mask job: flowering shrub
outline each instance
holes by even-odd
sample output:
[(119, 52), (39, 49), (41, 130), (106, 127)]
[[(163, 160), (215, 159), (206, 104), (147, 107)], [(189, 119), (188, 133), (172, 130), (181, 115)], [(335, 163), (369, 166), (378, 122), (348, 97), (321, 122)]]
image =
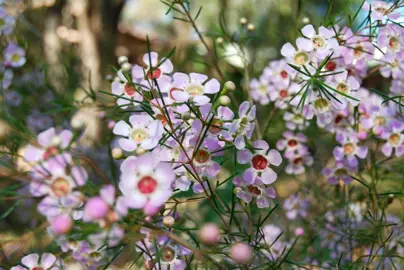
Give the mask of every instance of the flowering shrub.
[[(243, 79), (246, 101), (240, 98), (240, 86), (227, 80), (219, 64), (217, 52), (212, 50), (196, 24), (189, 0), (173, 0), (165, 3), (195, 30), (207, 51), (207, 60), (214, 63), (216, 77), (195, 72), (181, 72), (173, 63), (174, 50), (165, 56), (153, 51), (147, 38), (147, 52), (137, 65), (124, 56), (118, 58), (119, 67), (111, 79), (109, 91), (89, 89), (83, 101), (64, 102), (65, 107), (47, 113), (39, 110), (49, 105), (52, 98), (42, 100), (45, 105), (35, 104), (25, 124), (12, 116), (27, 100), (16, 90), (29, 58), (13, 30), (19, 13), (8, 13), (14, 8), (11, 1), (0, 1), (0, 29), (3, 52), (1, 71), (4, 115), (18, 141), (3, 146), (2, 168), (6, 168), (0, 199), (7, 204), (0, 219), (7, 219), (15, 213), (23, 215), (22, 203), (34, 205), (38, 214), (31, 218), (52, 240), (40, 257), (37, 253), (24, 256), (15, 267), (9, 259), (3, 266), (8, 269), (63, 269), (72, 262), (80, 264), (84, 269), (106, 269), (127, 252), (128, 264), (156, 269), (402, 269), (404, 252), (402, 240), (404, 233), (402, 220), (388, 208), (395, 202), (402, 201), (403, 191), (404, 120), (402, 112), (402, 85), (404, 78), (404, 29), (400, 21), (402, 2), (363, 1), (353, 16), (316, 27), (308, 23), (300, 29), (301, 36), (283, 45), (280, 52), (284, 58), (270, 62), (257, 78)], [(95, 162), (89, 156), (91, 148), (83, 146), (81, 139), (90, 127), (83, 120), (59, 121), (54, 115), (89, 105), (98, 108), (106, 130), (103, 136), (113, 139), (99, 142), (106, 145)], [(376, 73), (390, 83), (390, 89), (377, 90), (366, 80)], [(239, 42), (223, 29), (219, 41), (233, 45)], [(367, 15), (355, 30), (352, 24), (363, 11)], [(254, 31), (254, 25), (248, 24), (242, 31)], [(272, 127), (275, 121), (283, 126), (282, 130)], [(281, 195), (281, 183), (289, 196)], [(319, 138), (327, 138), (327, 145)]]

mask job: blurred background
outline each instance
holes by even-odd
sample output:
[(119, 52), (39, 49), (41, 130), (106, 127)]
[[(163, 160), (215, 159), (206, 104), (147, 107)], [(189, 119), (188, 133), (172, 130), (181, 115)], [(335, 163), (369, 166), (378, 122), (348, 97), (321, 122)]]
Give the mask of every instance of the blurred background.
[[(108, 150), (106, 146), (111, 140), (105, 124), (108, 118), (120, 118), (117, 109), (103, 110), (102, 104), (113, 104), (114, 100), (101, 95), (96, 101), (85, 97), (90, 89), (97, 93), (101, 90), (110, 92), (110, 76), (114, 76), (114, 67), (119, 68), (117, 57), (126, 55), (131, 63), (141, 63), (143, 54), (147, 52), (147, 37), (150, 41), (150, 48), (162, 55), (166, 55), (176, 48), (171, 58), (176, 72), (200, 72), (216, 78), (223, 83), (228, 80), (233, 81), (239, 89), (235, 92), (235, 97), (239, 102), (248, 99), (240, 86), (247, 80), (260, 75), (270, 60), (280, 59), (280, 47), (287, 42), (293, 42), (298, 37), (300, 28), (308, 22), (316, 26), (330, 23), (324, 18), (342, 17), (355, 12), (362, 0), (337, 0), (333, 1), (317, 0), (190, 0), (193, 17), (197, 15), (196, 23), (209, 48), (214, 51), (223, 74), (223, 78), (208, 59), (208, 53), (191, 24), (181, 20), (182, 16), (173, 10), (169, 13), (169, 1), (150, 0), (32, 0), (28, 1), (15, 1), (14, 12), (21, 14), (17, 23), (16, 34), (18, 41), (27, 51), (27, 63), (24, 68), (16, 71), (14, 91), (22, 97), (18, 104), (11, 103), (0, 109), (0, 140), (2, 149), (11, 149), (17, 152), (26, 142), (24, 136), (11, 132), (17, 130), (34, 134), (56, 125), (66, 127), (81, 120), (88, 126), (81, 141), (82, 149), (102, 168), (108, 158)], [(25, 200), (20, 203), (18, 210), (0, 221), (0, 261), (5, 258), (19, 258), (21, 253), (40, 248), (51, 243), (42, 230), (31, 230), (38, 227), (33, 201)], [(330, 157), (333, 142), (331, 134), (325, 135), (323, 140), (317, 140), (319, 133), (317, 129), (308, 131), (309, 144), (317, 162), (313, 170), (320, 171)], [(24, 168), (24, 164), (17, 158), (2, 157), (0, 167), (0, 189), (10, 184), (10, 176)], [(319, 176), (306, 174), (301, 178), (281, 176), (276, 186), (281, 199), (295, 192), (300, 182), (314, 180)], [(271, 130), (266, 138), (272, 147), (281, 136), (285, 126), (280, 113), (271, 124)], [(271, 106), (258, 106), (258, 119), (261, 124), (266, 123)], [(14, 202), (0, 201), (1, 213), (14, 206)], [(240, 18), (246, 18), (247, 24), (240, 24)], [(378, 82), (377, 77), (371, 77), (372, 82)], [(15, 161), (19, 164), (18, 168), (12, 165)], [(224, 33), (232, 38), (230, 43)], [(230, 174), (223, 171), (223, 178)], [(227, 193), (231, 193), (231, 188), (227, 187)], [(100, 110), (106, 114), (100, 117)], [(123, 257), (122, 266), (126, 262)], [(247, 29), (248, 24), (254, 25)]]

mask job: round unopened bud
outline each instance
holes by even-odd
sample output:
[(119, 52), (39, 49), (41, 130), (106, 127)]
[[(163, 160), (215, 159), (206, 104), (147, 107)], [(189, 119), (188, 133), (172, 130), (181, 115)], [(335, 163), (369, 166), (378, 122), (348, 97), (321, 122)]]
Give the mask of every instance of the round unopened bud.
[(228, 96), (224, 95), (225, 96), (220, 96), (219, 101), (220, 105), (223, 106), (228, 106), (231, 102), (230, 98)]
[(144, 148), (140, 147), (138, 147), (135, 152), (137, 155), (142, 155), (146, 153), (146, 150)]
[(189, 120), (191, 117), (191, 116), (190, 112), (185, 112), (181, 114), (181, 119), (185, 121)]
[(255, 29), (255, 25), (251, 23), (250, 22), (247, 26), (247, 30), (252, 31), (256, 30)]
[(124, 154), (122, 149), (118, 148), (113, 148), (111, 152), (112, 157), (115, 159), (119, 159), (123, 158)]
[(216, 40), (216, 43), (221, 44), (224, 42), (223, 38), (222, 37), (218, 37)]
[(240, 23), (243, 25), (247, 24), (247, 19), (244, 17), (243, 17), (240, 19)]
[(295, 229), (295, 234), (298, 236), (302, 236), (304, 233), (304, 229), (300, 227), (299, 227)]
[(117, 82), (121, 82), (121, 80), (117, 75), (115, 78), (114, 76), (114, 81)]
[(83, 121), (79, 119), (73, 118), (71, 121), (71, 127), (74, 129), (80, 129), (84, 126), (84, 122)]
[(235, 91), (236, 87), (234, 83), (235, 82), (229, 81), (227, 81), (224, 85), (227, 90), (231, 91)]
[(108, 127), (109, 129), (113, 129), (116, 123), (114, 120), (110, 120), (108, 123)]
[(58, 235), (66, 234), (67, 233), (71, 230), (73, 223), (71, 217), (68, 215), (59, 215), (52, 220), (50, 225), (53, 232), (54, 232)]
[(123, 64), (128, 62), (128, 57), (126, 56), (120, 56), (118, 59), (118, 63), (119, 65), (123, 65)]
[(208, 223), (204, 225), (198, 233), (198, 235), (200, 239), (204, 244), (213, 245), (219, 242), (220, 240), (220, 231), (217, 225), (213, 223)]
[(89, 221), (98, 220), (104, 218), (107, 214), (109, 210), (109, 206), (102, 198), (98, 197), (94, 197), (89, 199), (85, 205), (84, 210), (83, 220), (85, 221)]
[(130, 63), (125, 63), (121, 65), (121, 70), (124, 72), (129, 72), (131, 70), (132, 66)]
[(302, 21), (304, 24), (308, 24), (310, 21), (310, 19), (308, 17), (304, 17), (303, 16)]
[(358, 134), (358, 138), (361, 140), (365, 140), (366, 139), (368, 135), (366, 131), (359, 131)]
[(387, 204), (389, 204), (393, 203), (394, 197), (395, 197), (394, 194), (390, 194), (388, 195)]
[(241, 264), (247, 264), (251, 262), (252, 256), (252, 250), (250, 246), (246, 244), (242, 243), (237, 243), (233, 245), (230, 250), (230, 256), (236, 263)]
[(163, 224), (167, 227), (172, 227), (174, 225), (175, 221), (174, 217), (170, 216), (165, 216), (163, 219)]

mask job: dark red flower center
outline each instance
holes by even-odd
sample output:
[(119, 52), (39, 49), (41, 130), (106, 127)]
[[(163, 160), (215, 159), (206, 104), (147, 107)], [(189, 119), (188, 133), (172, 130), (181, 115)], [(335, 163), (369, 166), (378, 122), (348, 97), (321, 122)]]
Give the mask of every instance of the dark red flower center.
[(247, 187), (248, 192), (258, 196), (261, 195), (261, 191), (258, 187), (250, 185), (248, 186)]
[(335, 62), (331, 61), (329, 61), (328, 63), (327, 61), (326, 68), (328, 71), (333, 71), (335, 70), (337, 65), (336, 64)]
[(219, 133), (221, 130), (221, 125), (222, 125), (221, 121), (217, 120), (212, 120), (212, 122), (209, 128), (209, 132), (214, 135)]
[(144, 194), (149, 194), (154, 192), (157, 186), (157, 181), (153, 178), (149, 176), (145, 176), (141, 178), (137, 185), (138, 189)]
[(52, 191), (58, 197), (62, 197), (68, 194), (70, 190), (70, 184), (68, 180), (62, 177), (59, 177), (55, 179), (50, 186)]
[(197, 162), (200, 163), (205, 163), (209, 160), (210, 156), (210, 155), (207, 151), (203, 150), (199, 149), (201, 150), (198, 150), (194, 157)]
[(288, 94), (287, 90), (284, 89), (279, 92), (281, 93), (279, 93), (281, 98), (285, 98), (289, 95)]
[(50, 148), (49, 146), (43, 154), (43, 159), (46, 160), (55, 155), (58, 153), (58, 148), (54, 146), (51, 146)]
[(294, 147), (298, 144), (297, 140), (293, 139), (290, 139), (287, 144), (288, 144), (289, 147)]
[(301, 157), (297, 157), (299, 158), (295, 158), (293, 162), (294, 164), (298, 165), (303, 163), (303, 158)]
[(32, 270), (44, 270), (44, 268), (39, 266), (32, 268)]
[(163, 125), (165, 125), (168, 121), (167, 117), (165, 115), (159, 114), (156, 116), (156, 119), (160, 120)]
[(283, 70), (283, 71), (280, 72), (280, 76), (285, 79), (288, 77), (288, 73), (287, 72)]
[(162, 73), (160, 69), (158, 67), (156, 70), (155, 68), (152, 72), (148, 71), (147, 76), (150, 79), (156, 79), (160, 78), (160, 77)]
[(343, 116), (341, 115), (337, 115), (337, 117), (335, 119), (335, 123), (338, 124), (343, 120)]
[(128, 96), (132, 96), (134, 95), (136, 91), (134, 87), (129, 83), (126, 83), (124, 88), (125, 92)]
[(167, 262), (171, 262), (175, 257), (176, 253), (174, 249), (168, 246), (163, 249), (163, 261)]
[(257, 155), (252, 158), (252, 165), (254, 169), (259, 170), (263, 170), (267, 167), (268, 163), (268, 160), (262, 155)]

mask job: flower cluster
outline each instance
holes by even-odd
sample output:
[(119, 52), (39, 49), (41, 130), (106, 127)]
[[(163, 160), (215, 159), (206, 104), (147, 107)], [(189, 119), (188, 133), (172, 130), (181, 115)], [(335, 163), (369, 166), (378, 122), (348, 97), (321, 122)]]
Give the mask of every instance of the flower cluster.
[[(235, 84), (230, 81), (223, 83), (212, 77), (225, 78), (218, 62), (216, 75), (197, 73), (176, 72), (170, 56), (162, 57), (150, 50), (148, 38), (148, 51), (137, 64), (130, 63), (128, 57), (122, 56), (118, 59), (119, 67), (110, 79), (110, 91), (88, 91), (93, 102), (84, 105), (98, 108), (97, 116), (105, 126), (106, 135), (98, 149), (81, 145), (85, 132), (92, 128), (79, 121), (54, 121), (52, 114), (35, 109), (27, 120), (27, 128), (37, 134), (21, 131), (5, 149), (13, 153), (16, 144), (23, 142), (15, 154), (17, 176), (13, 177), (24, 184), (4, 188), (5, 201), (19, 199), (0, 219), (9, 216), (22, 202), (36, 208), (40, 218), (31, 220), (36, 225), (42, 218), (44, 232), (53, 239), (52, 252), (60, 258), (49, 253), (24, 255), (18, 265), (9, 267), (14, 270), (62, 269), (72, 260), (86, 269), (106, 269), (122, 254), (137, 254), (131, 265), (141, 261), (146, 269), (266, 269), (291, 268), (306, 269), (372, 266), (383, 269), (397, 269), (404, 252), (400, 239), (404, 236), (401, 221), (392, 215), (396, 197), (402, 196), (402, 185), (391, 180), (402, 179), (403, 171), (400, 167), (404, 153), (404, 121), (401, 102), (404, 83), (404, 30), (399, 22), (401, 2), (364, 1), (359, 10), (369, 14), (355, 31), (351, 22), (341, 26), (334, 22), (318, 27), (305, 23), (296, 41), (284, 44), (280, 51), (282, 59), (271, 61), (259, 77), (250, 81), (246, 73), (244, 90), (250, 99), (238, 103)], [(25, 80), (41, 82), (33, 72), (13, 81), (15, 69), (23, 67), (27, 59), (25, 51), (12, 33), (17, 20), (9, 11), (11, 4), (0, 0), (0, 38), (5, 41), (0, 70), (4, 100), (9, 106), (18, 107), (25, 102), (22, 96), (11, 89)], [(169, 7), (185, 17), (182, 21), (191, 22), (198, 36), (202, 37), (190, 13), (188, 1), (172, 1)], [(242, 17), (240, 35), (226, 36), (220, 43), (242, 41), (255, 27)], [(377, 73), (381, 79), (392, 81), (387, 92), (374, 89), (369, 77)], [(57, 111), (71, 111), (85, 103), (76, 101), (64, 107), (55, 107)], [(203, 38), (209, 56), (215, 60), (220, 51), (211, 52)], [(43, 98), (46, 104), (53, 101), (54, 95), (47, 93)], [(259, 120), (263, 106), (270, 115)], [(101, 95), (108, 95), (109, 103), (103, 105)], [(281, 125), (272, 126), (273, 119), (278, 119)]]

